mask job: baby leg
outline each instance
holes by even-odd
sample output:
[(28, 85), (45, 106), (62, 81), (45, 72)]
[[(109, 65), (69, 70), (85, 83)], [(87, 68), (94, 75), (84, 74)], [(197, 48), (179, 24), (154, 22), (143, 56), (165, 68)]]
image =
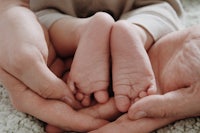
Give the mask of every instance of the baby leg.
[(88, 106), (90, 103), (90, 97), (94, 92), (94, 96), (97, 102), (102, 103), (106, 102), (108, 99), (108, 93), (107, 91), (109, 83), (109, 68), (110, 70), (109, 62), (110, 64), (109, 57), (110, 59), (109, 44), (110, 32), (112, 27), (113, 21), (112, 17), (105, 13), (98, 13), (87, 19), (86, 23), (85, 23), (79, 38), (78, 45), (72, 64), (68, 80), (68, 84), (71, 89), (76, 92), (77, 99), (81, 101), (83, 105)]
[(132, 102), (147, 95), (152, 94), (156, 92), (156, 88), (155, 79), (149, 58), (145, 49), (141, 38), (137, 32), (137, 28), (136, 28), (131, 24), (130, 24), (125, 21), (118, 21), (113, 27), (111, 37), (111, 47), (112, 67), (113, 89), (115, 95), (115, 99), (116, 105), (119, 110), (123, 112), (126, 112), (130, 106)]

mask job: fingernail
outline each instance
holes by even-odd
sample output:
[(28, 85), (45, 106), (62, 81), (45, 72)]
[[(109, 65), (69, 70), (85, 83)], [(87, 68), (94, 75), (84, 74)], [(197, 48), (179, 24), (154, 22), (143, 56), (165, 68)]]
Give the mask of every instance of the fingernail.
[(134, 119), (138, 119), (143, 118), (147, 116), (147, 113), (143, 111), (140, 111), (136, 113), (135, 112)]

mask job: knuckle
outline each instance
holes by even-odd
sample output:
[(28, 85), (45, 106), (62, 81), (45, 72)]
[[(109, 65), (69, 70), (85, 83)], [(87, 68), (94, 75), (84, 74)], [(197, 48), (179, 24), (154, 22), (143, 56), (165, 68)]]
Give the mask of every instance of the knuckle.
[(168, 114), (167, 112), (163, 107), (161, 110), (160, 108), (160, 113), (159, 114), (161, 118), (165, 118), (169, 116), (169, 112)]
[[(159, 109), (159, 110), (157, 115), (162, 118), (168, 118), (166, 117), (176, 116), (175, 111), (173, 110), (168, 110), (173, 108), (172, 106), (171, 108), (170, 102), (169, 105), (163, 106), (161, 104), (161, 107), (157, 109)], [(156, 113), (156, 111), (154, 111), (155, 113)], [(155, 115), (157, 114), (154, 114), (154, 116)]]

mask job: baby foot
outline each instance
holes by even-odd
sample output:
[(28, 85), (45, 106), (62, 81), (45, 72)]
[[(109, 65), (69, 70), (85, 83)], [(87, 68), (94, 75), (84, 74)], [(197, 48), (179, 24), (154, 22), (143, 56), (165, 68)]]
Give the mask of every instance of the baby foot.
[(91, 94), (94, 94), (94, 96), (97, 102), (102, 103), (106, 102), (109, 98), (107, 90), (109, 83), (109, 70), (110, 68), (109, 63), (110, 54), (109, 49), (109, 45), (110, 31), (112, 26), (113, 20), (110, 16), (105, 13), (98, 13), (93, 16), (89, 18), (88, 19), (87, 23), (85, 23), (84, 27), (80, 36), (78, 47), (75, 54), (72, 64), (71, 69), (69, 74), (68, 83), (69, 86), (72, 91), (76, 92), (76, 95), (77, 99), (81, 101), (84, 106), (86, 106), (90, 105), (91, 99), (90, 100)]
[(140, 38), (140, 37), (131, 24), (121, 21), (123, 22), (120, 22), (116, 23), (112, 30), (111, 39), (111, 47), (112, 67), (113, 89), (115, 96), (114, 95), (117, 108), (122, 112), (126, 112), (130, 106), (132, 102), (134, 102), (141, 98), (151, 94), (156, 93), (156, 87), (154, 75), (149, 58), (142, 42)]

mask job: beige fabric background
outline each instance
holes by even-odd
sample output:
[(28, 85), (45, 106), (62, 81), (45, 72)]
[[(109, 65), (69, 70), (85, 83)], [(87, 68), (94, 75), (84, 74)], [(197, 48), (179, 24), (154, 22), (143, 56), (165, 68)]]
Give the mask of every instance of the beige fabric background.
[[(35, 118), (26, 114), (16, 111), (12, 106), (8, 97), (8, 95), (6, 91), (3, 87), (4, 86), (0, 85), (0, 133), (45, 133), (43, 127), (44, 127), (43, 123), (38, 120)], [(192, 118), (181, 120), (166, 126), (160, 129), (155, 131), (154, 133), (200, 133), (200, 117), (195, 117), (197, 118)], [(182, 0), (185, 11), (185, 15), (183, 23), (186, 27), (197, 24), (200, 24), (200, 0)]]

